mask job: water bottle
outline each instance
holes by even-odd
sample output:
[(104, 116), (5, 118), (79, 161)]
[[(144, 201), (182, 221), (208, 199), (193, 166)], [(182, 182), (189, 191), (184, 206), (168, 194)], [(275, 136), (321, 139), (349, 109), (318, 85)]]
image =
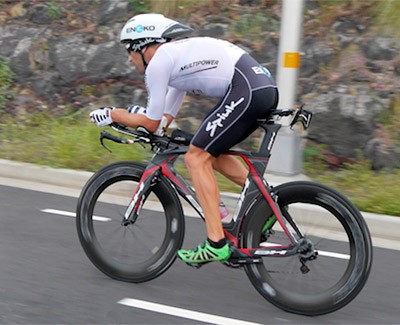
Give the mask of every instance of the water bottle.
[(220, 213), (220, 218), (223, 219), (230, 214), (229, 213), (229, 212), (224, 203), (221, 201), (219, 205)]

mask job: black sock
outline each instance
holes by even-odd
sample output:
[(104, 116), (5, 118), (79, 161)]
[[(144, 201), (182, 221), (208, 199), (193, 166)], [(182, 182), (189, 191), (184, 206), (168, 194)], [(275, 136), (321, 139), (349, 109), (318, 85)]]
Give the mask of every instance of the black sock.
[(226, 238), (224, 238), (217, 242), (212, 241), (211, 239), (207, 238), (207, 240), (212, 247), (215, 248), (221, 248), (226, 245), (227, 241), (226, 242)]

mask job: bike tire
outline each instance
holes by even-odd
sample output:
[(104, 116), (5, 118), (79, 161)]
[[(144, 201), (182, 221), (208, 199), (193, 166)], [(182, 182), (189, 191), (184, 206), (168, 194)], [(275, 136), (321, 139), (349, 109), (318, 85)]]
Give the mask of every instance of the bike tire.
[[(171, 266), (176, 257), (176, 251), (181, 248), (184, 237), (184, 216), (181, 204), (175, 191), (166, 179), (160, 176), (155, 184), (151, 186), (149, 194), (143, 206), (135, 223), (126, 226), (122, 225), (125, 211), (137, 187), (139, 181), (145, 169), (145, 165), (133, 162), (118, 162), (106, 166), (95, 173), (84, 187), (78, 200), (76, 224), (80, 242), (86, 254), (90, 260), (98, 269), (111, 278), (122, 281), (137, 283), (148, 281), (161, 275)], [(157, 205), (157, 212), (152, 206)]]
[[(278, 197), (278, 203), (281, 209), (286, 209), (304, 235), (312, 240), (318, 253), (317, 259), (305, 262), (310, 271), (304, 275), (300, 269), (301, 264), (298, 254), (288, 257), (263, 257), (263, 263), (246, 265), (245, 270), (251, 282), (260, 294), (275, 306), (289, 312), (310, 316), (326, 314), (342, 308), (354, 299), (366, 283), (370, 272), (372, 261), (372, 243), (368, 228), (360, 212), (350, 201), (337, 191), (322, 185), (310, 182), (291, 182), (276, 187), (272, 190)], [(241, 243), (243, 247), (258, 247), (284, 243), (282, 230), (278, 222), (272, 223), (273, 227), (267, 233), (263, 233), (263, 228), (271, 218), (275, 218), (266, 200), (260, 197), (247, 214), (243, 227)]]

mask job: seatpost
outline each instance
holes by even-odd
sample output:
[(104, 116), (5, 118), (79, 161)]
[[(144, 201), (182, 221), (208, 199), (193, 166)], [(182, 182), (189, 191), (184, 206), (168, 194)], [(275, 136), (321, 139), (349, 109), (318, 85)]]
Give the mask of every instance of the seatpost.
[(280, 124), (271, 122), (263, 122), (265, 123), (260, 123), (259, 125), (263, 130), (264, 128), (265, 133), (260, 145), (259, 152), (258, 150), (259, 155), (269, 158), (270, 158), (272, 148), (276, 139), (277, 134), (281, 126)]

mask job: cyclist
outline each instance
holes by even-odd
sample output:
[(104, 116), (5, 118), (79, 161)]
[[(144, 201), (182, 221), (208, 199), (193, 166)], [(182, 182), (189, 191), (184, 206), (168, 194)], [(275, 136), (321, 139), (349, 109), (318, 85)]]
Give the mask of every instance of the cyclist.
[(206, 221), (207, 238), (204, 243), (192, 249), (178, 251), (179, 258), (189, 264), (198, 266), (213, 261), (225, 261), (231, 256), (230, 246), (225, 237), (219, 213), (220, 194), (214, 172), (214, 168), (239, 185), (244, 186), (248, 171), (241, 162), (231, 156), (221, 154), (249, 136), (256, 128), (256, 120), (267, 116), (270, 110), (276, 108), (278, 101), (278, 93), (276, 85), (269, 71), (263, 67), (241, 48), (226, 41), (208, 37), (194, 37), (171, 41), (173, 39), (194, 31), (189, 27), (159, 14), (140, 14), (127, 21), (120, 34), (120, 40), (129, 52), (129, 60), (140, 74), (144, 74), (148, 95), (147, 107), (132, 105), (128, 109), (100, 108), (90, 113), (91, 120), (99, 126), (104, 126), (114, 122), (131, 127), (143, 126), (151, 132), (162, 133), (162, 128), (168, 126), (175, 117), (187, 92), (221, 99), (219, 103), (209, 111), (191, 141), (185, 160), (194, 187)]

